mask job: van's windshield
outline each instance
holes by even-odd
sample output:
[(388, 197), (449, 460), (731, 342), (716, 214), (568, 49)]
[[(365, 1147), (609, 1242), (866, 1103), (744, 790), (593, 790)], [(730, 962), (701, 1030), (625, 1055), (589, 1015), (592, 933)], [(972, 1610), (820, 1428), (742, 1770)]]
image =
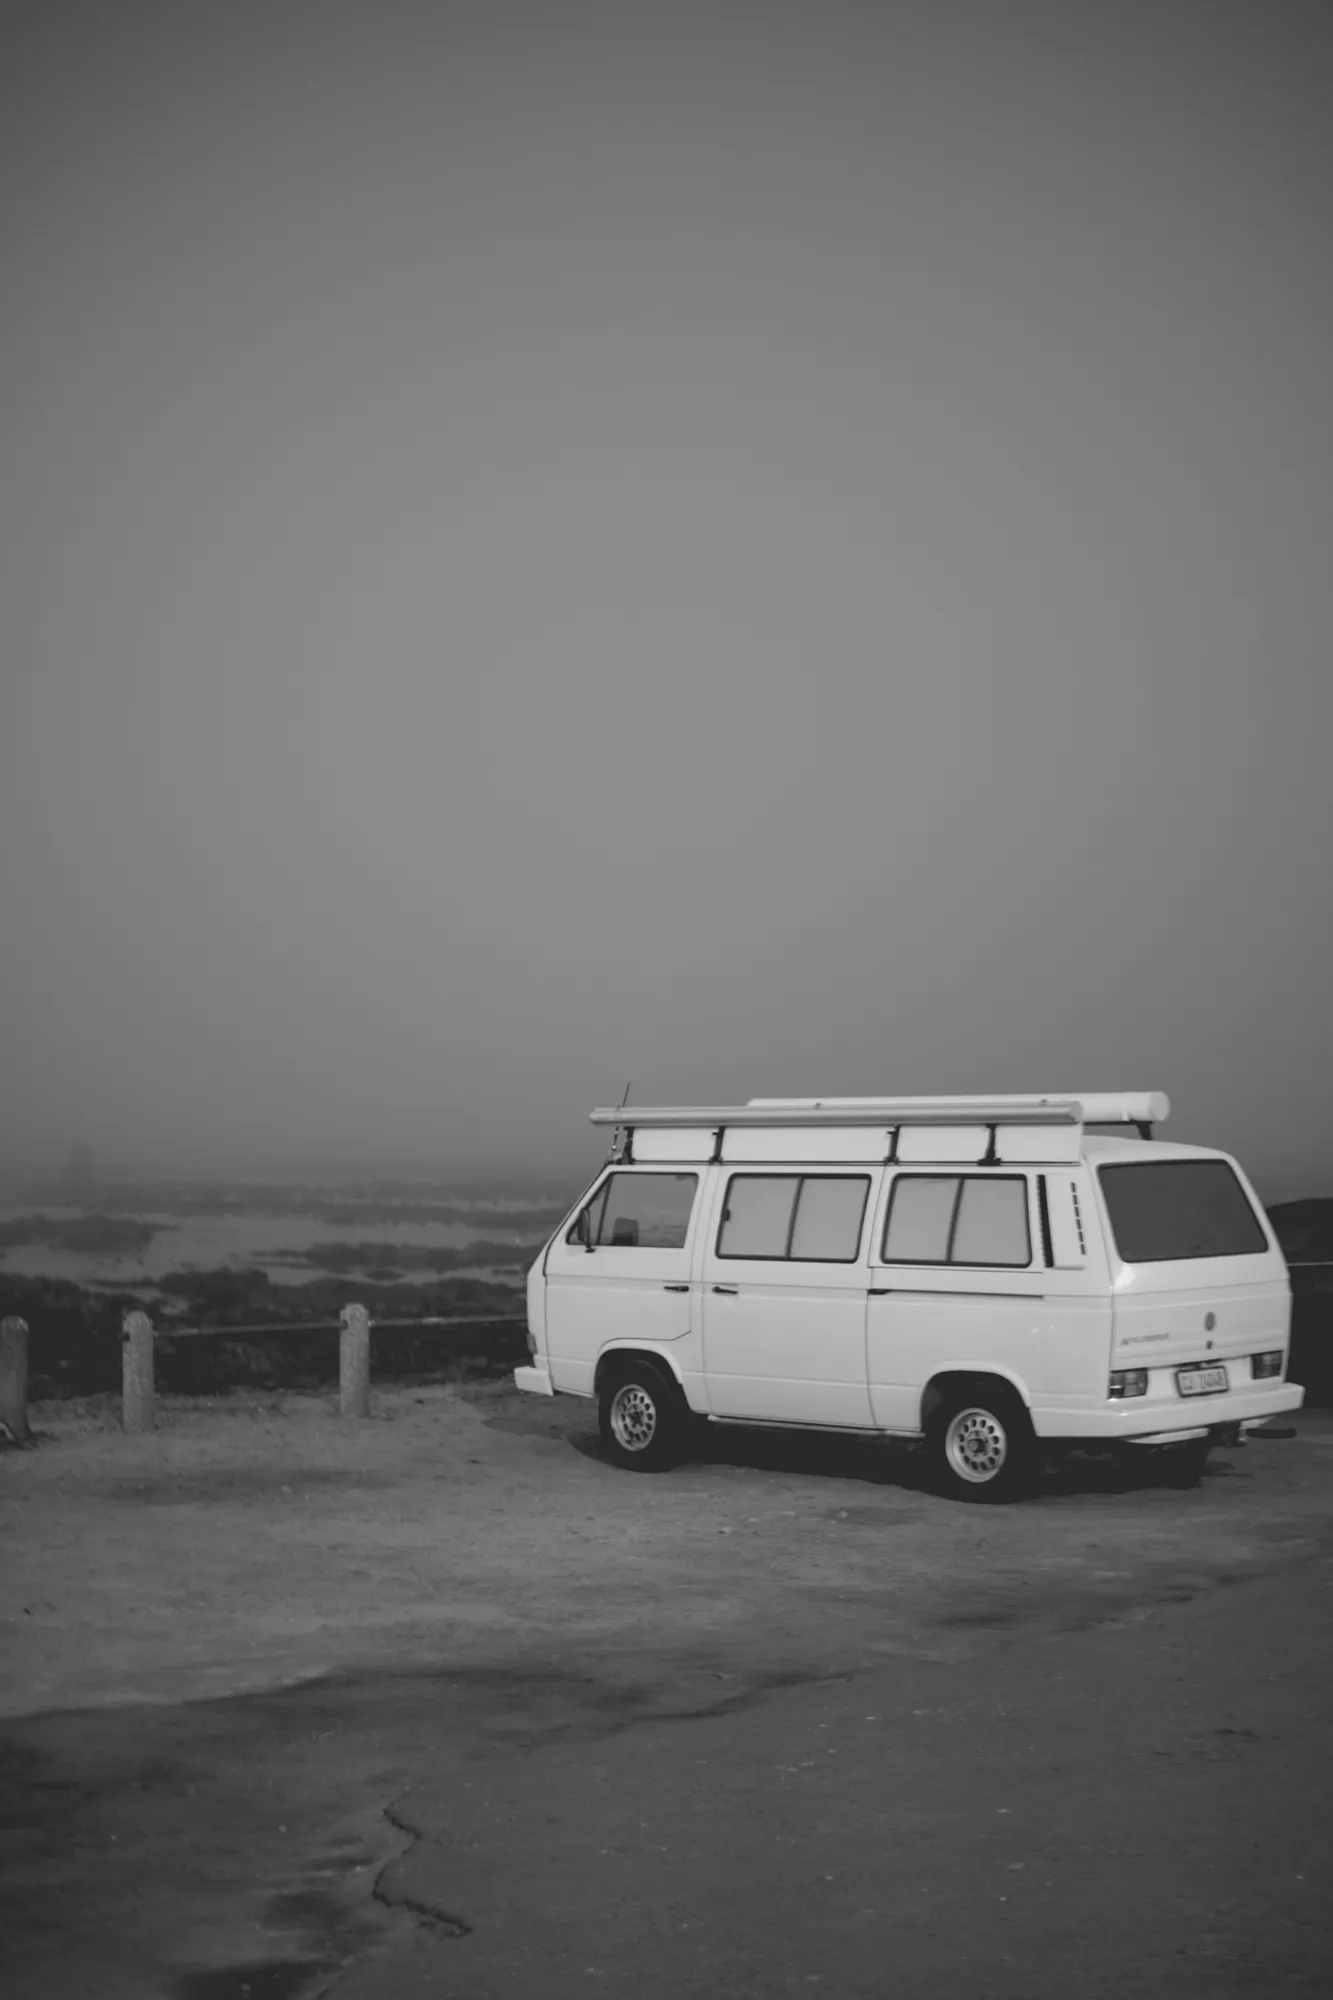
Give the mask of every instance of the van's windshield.
[(1102, 1165), (1099, 1175), (1119, 1256), (1127, 1264), (1263, 1253), (1269, 1247), (1267, 1238), (1231, 1166), (1225, 1160), (1173, 1160)]

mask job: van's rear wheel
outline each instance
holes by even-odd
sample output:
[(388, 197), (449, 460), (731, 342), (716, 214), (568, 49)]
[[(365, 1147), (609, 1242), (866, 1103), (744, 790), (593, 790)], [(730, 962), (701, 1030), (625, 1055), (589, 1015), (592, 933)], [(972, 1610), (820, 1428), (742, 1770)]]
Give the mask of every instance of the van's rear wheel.
[(599, 1427), (604, 1450), (611, 1461), (622, 1468), (643, 1472), (664, 1471), (677, 1463), (683, 1454), (687, 1418), (678, 1387), (665, 1373), (650, 1362), (634, 1360), (609, 1365), (599, 1391)]
[(969, 1390), (948, 1392), (933, 1414), (928, 1427), (928, 1441), (936, 1472), (944, 1491), (952, 1497), (975, 1502), (1001, 1502), (1017, 1498), (1034, 1490), (1040, 1463), (1036, 1442), (1028, 1414), (1015, 1394), (979, 1384)]

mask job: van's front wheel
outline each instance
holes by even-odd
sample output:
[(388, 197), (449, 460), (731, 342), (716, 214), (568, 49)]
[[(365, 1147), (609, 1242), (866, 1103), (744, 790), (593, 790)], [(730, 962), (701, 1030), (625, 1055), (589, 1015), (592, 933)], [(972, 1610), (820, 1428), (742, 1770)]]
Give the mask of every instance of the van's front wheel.
[(683, 1454), (686, 1417), (678, 1388), (652, 1363), (630, 1361), (609, 1366), (599, 1392), (599, 1429), (604, 1450), (611, 1461), (624, 1469), (646, 1472), (664, 1471), (677, 1463)]
[(932, 1415), (927, 1436), (935, 1469), (944, 1490), (952, 1497), (977, 1502), (1001, 1502), (1017, 1498), (1035, 1489), (1039, 1464), (1036, 1442), (1028, 1416), (1017, 1397), (999, 1390), (981, 1387), (947, 1394)]

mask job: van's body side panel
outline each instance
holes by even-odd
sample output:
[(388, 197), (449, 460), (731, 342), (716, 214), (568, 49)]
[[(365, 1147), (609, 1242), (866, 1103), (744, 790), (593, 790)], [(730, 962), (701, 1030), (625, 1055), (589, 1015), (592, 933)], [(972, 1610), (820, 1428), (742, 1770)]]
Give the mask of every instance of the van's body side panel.
[[(876, 1205), (880, 1169), (859, 1163), (773, 1163), (747, 1166), (725, 1164), (715, 1168), (716, 1192), (703, 1254), (701, 1300), (707, 1411), (720, 1418), (863, 1429), (873, 1426), (866, 1374), (867, 1225)], [(726, 1187), (733, 1174), (820, 1177), (822, 1173), (868, 1180), (858, 1256), (854, 1262), (815, 1262), (719, 1256), (718, 1245)]]
[(689, 1406), (696, 1414), (707, 1415), (710, 1409), (706, 1371), (706, 1324), (704, 1270), (710, 1245), (715, 1239), (720, 1217), (725, 1179), (723, 1169), (710, 1164), (703, 1170), (691, 1241), (692, 1329), (690, 1339), (672, 1351), (671, 1360), (676, 1369)]
[[(875, 1426), (889, 1431), (917, 1432), (922, 1426), (924, 1392), (934, 1376), (943, 1373), (991, 1374), (1011, 1382), (1026, 1402), (1031, 1401), (1033, 1379), (1038, 1373), (1043, 1341), (1040, 1297), (997, 1291), (963, 1292), (925, 1280), (911, 1290), (895, 1283), (886, 1297), (870, 1297), (867, 1324), (867, 1351), (871, 1404)], [(904, 1274), (888, 1270), (873, 1274), (893, 1279)]]
[[(1059, 1300), (1047, 1297), (1048, 1282), (1057, 1277), (1084, 1286), (1085, 1273), (1055, 1273), (1045, 1269), (1033, 1171), (1024, 1169), (1031, 1259), (1026, 1267), (971, 1267), (890, 1263), (883, 1257), (884, 1231), (896, 1172), (887, 1172), (874, 1223), (870, 1249), (870, 1291), (867, 1316), (867, 1369), (872, 1412), (877, 1428), (911, 1433), (921, 1429), (923, 1396), (935, 1376), (947, 1373), (989, 1374), (1008, 1380), (1029, 1405), (1038, 1404), (1048, 1392), (1052, 1360), (1060, 1358), (1065, 1334)], [(905, 1170), (913, 1176), (935, 1170), (912, 1165)], [(1071, 1388), (1077, 1388), (1077, 1378), (1065, 1371)], [(1109, 1335), (1110, 1311), (1103, 1312)]]
[(545, 1332), (547, 1365), (554, 1390), (589, 1396), (594, 1393), (597, 1360), (604, 1349), (617, 1344), (666, 1348), (688, 1340), (694, 1323), (691, 1257), (707, 1175), (701, 1172), (685, 1244), (679, 1248), (601, 1245), (592, 1250), (568, 1241), (569, 1223), (554, 1236), (546, 1254)]
[(1033, 1384), (1030, 1408), (1036, 1434), (1044, 1436), (1046, 1422), (1054, 1412), (1062, 1412), (1061, 1421), (1082, 1422), (1082, 1414), (1103, 1408), (1107, 1399), (1113, 1325), (1108, 1257), (1096, 1217), (1089, 1172), (1081, 1162), (1076, 1168), (1049, 1168), (1044, 1176), (1051, 1225), (1053, 1265), (1042, 1272), (1044, 1298), (1041, 1369)]

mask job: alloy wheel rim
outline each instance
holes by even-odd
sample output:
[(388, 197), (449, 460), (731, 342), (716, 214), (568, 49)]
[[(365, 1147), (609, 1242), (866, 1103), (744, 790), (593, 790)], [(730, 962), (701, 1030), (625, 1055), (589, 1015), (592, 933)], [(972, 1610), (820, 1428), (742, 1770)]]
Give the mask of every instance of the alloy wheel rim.
[(657, 1425), (657, 1410), (653, 1397), (638, 1384), (626, 1384), (615, 1393), (610, 1414), (611, 1427), (618, 1443), (628, 1452), (642, 1451), (651, 1444)]
[(1007, 1456), (1007, 1437), (1003, 1424), (991, 1411), (981, 1408), (970, 1408), (958, 1412), (949, 1423), (945, 1440), (946, 1455), (951, 1468), (960, 1479), (973, 1484), (984, 1484), (994, 1479), (1002, 1469)]

